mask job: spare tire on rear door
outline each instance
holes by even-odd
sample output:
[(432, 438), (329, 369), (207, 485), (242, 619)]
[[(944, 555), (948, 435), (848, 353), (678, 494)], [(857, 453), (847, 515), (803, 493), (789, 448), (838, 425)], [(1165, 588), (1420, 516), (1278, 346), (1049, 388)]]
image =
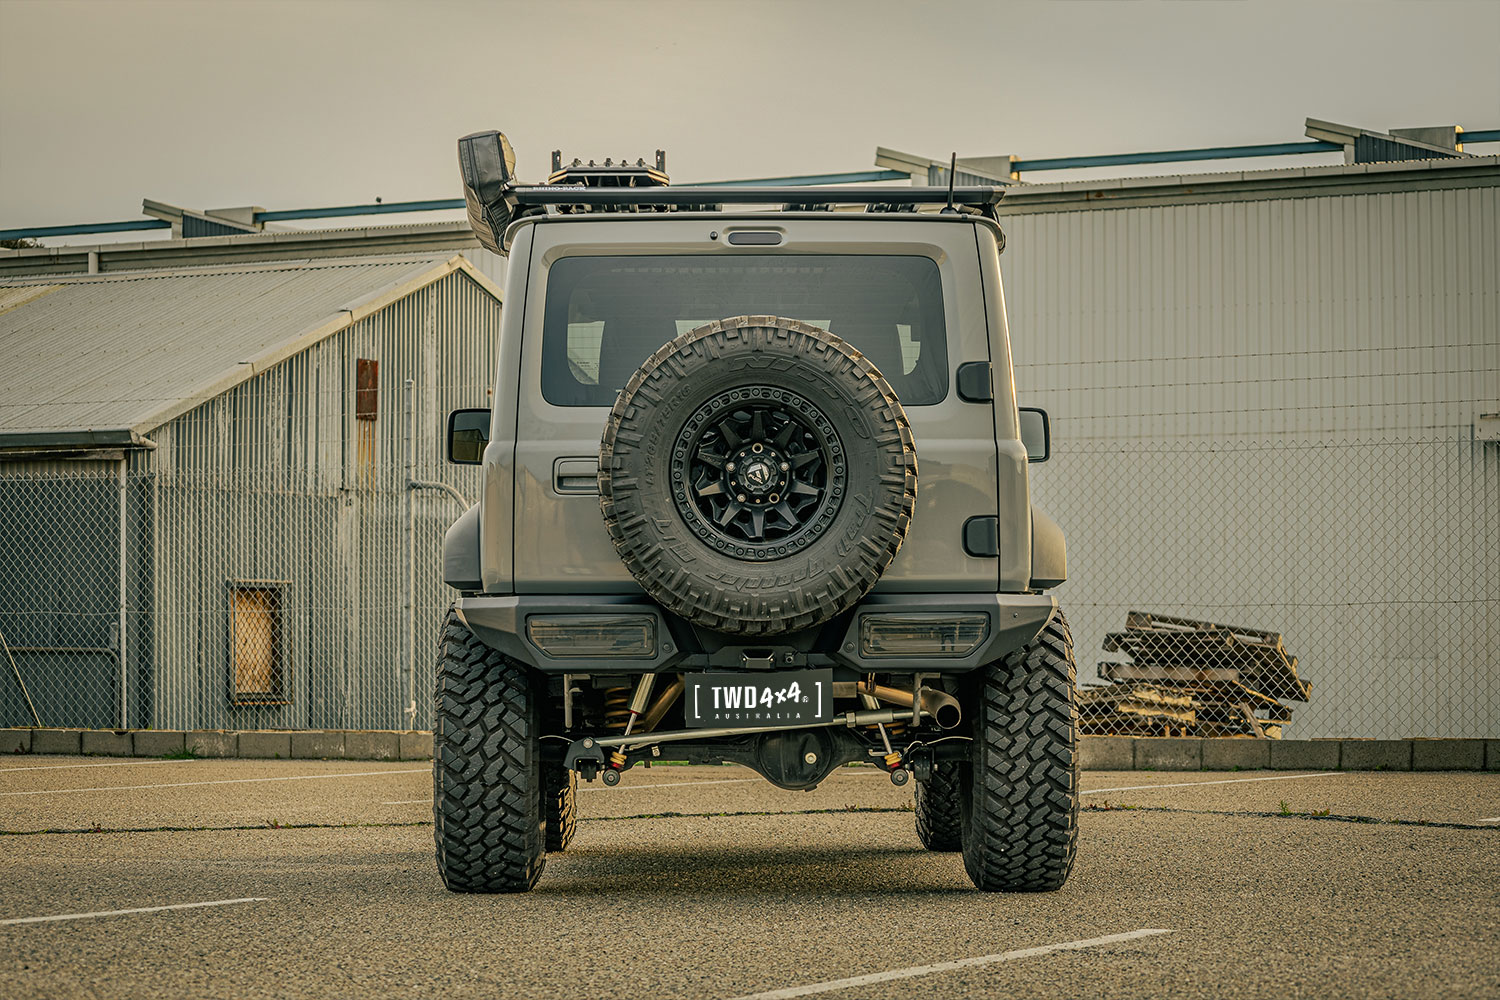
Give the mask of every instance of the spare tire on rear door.
[(616, 398), (601, 444), (599, 485), (604, 522), (624, 563), (650, 596), (665, 608), (698, 625), (737, 635), (771, 635), (815, 626), (852, 607), (874, 584), (897, 553), (912, 519), (917, 485), (916, 456), (908, 419), (890, 384), (864, 356), (837, 336), (803, 322), (778, 317), (750, 316), (715, 321), (672, 340), (649, 357)]

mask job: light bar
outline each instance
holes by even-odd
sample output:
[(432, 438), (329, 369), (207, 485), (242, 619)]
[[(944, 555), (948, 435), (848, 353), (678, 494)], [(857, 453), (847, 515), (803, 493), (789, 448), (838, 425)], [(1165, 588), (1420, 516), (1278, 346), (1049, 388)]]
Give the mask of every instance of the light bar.
[(986, 638), (988, 631), (988, 616), (983, 614), (955, 615), (940, 613), (917, 613), (913, 614), (869, 614), (861, 617), (860, 630), (861, 655), (865, 657), (963, 657), (969, 655)]
[(652, 659), (657, 653), (656, 622), (650, 615), (550, 615), (530, 617), (527, 622), (527, 634), (532, 643), (547, 656), (555, 658), (619, 658)]

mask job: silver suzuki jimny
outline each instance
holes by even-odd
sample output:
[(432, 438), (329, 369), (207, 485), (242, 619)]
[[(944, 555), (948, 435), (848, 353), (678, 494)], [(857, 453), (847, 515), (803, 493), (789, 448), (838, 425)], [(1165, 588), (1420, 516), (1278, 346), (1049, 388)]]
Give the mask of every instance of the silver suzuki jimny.
[(447, 431), (450, 460), (483, 465), (482, 497), (445, 536), (444, 579), (458, 593), (444, 625), (437, 671), (434, 762), (436, 859), (446, 886), (460, 892), (526, 891), (539, 879), (547, 852), (565, 850), (575, 830), (577, 777), (616, 785), (635, 764), (657, 761), (738, 762), (785, 789), (810, 789), (848, 763), (870, 764), (915, 787), (916, 833), (929, 850), (959, 852), (975, 886), (988, 891), (1054, 891), (1067, 880), (1076, 850), (1078, 799), (1075, 665), (1068, 625), (1049, 591), (1067, 576), (1062, 530), (1029, 500), (1028, 464), (1048, 457), (1046, 414), (1017, 407), (999, 264), (1003, 243), (993, 187), (668, 187), (663, 162), (564, 164), (557, 153), (546, 185), (518, 184), (510, 142), (491, 130), (458, 141), (469, 220), (483, 247), (510, 256), (492, 409), (454, 412)]

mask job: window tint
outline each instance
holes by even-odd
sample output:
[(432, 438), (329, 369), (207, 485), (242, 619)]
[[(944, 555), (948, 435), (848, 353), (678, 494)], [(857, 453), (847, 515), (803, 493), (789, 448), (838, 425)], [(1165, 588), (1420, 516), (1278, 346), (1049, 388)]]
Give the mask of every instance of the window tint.
[(543, 397), (554, 405), (609, 406), (632, 373), (655, 350), (674, 337), (713, 320), (742, 315), (773, 315), (798, 319), (838, 335), (860, 350), (882, 371), (906, 406), (937, 403), (947, 395), (948, 373), (941, 285), (937, 264), (927, 257), (758, 255), (729, 257), (679, 256), (575, 257), (558, 260), (549, 270), (545, 308), (542, 368)]

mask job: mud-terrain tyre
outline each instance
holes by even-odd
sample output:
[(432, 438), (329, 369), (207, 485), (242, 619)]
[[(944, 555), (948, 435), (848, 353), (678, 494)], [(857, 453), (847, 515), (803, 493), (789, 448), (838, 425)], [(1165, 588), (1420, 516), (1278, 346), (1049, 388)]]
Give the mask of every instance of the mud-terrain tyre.
[(967, 794), (961, 795), (964, 865), (975, 886), (984, 891), (1035, 892), (1059, 890), (1068, 878), (1076, 853), (1079, 804), (1075, 664), (1070, 631), (1060, 610), (1031, 644), (980, 670), (976, 685), (971, 754), (960, 766)]
[(670, 341), (648, 358), (617, 396), (601, 442), (599, 488), (604, 523), (623, 562), (649, 595), (670, 611), (697, 625), (736, 635), (778, 635), (820, 624), (854, 605), (875, 584), (904, 541), (913, 515), (917, 485), (916, 452), (908, 418), (891, 386), (872, 363), (838, 336), (799, 321), (770, 316), (745, 316), (708, 323)]
[(959, 761), (939, 761), (934, 764), (931, 777), (927, 782), (917, 782), (915, 789), (915, 823), (918, 836), (925, 849), (936, 852), (954, 852), (961, 849), (963, 824), (961, 799), (965, 791)]
[(534, 886), (545, 864), (538, 702), (525, 667), (479, 642), (451, 608), (444, 623), (437, 669), (434, 727), (434, 824), (438, 870), (450, 891), (473, 893), (525, 892)]
[(577, 825), (576, 795), (577, 789), (577, 774), (559, 762), (545, 762), (542, 767), (542, 806), (546, 828), (545, 850), (549, 853), (557, 853), (565, 851), (573, 839)]

